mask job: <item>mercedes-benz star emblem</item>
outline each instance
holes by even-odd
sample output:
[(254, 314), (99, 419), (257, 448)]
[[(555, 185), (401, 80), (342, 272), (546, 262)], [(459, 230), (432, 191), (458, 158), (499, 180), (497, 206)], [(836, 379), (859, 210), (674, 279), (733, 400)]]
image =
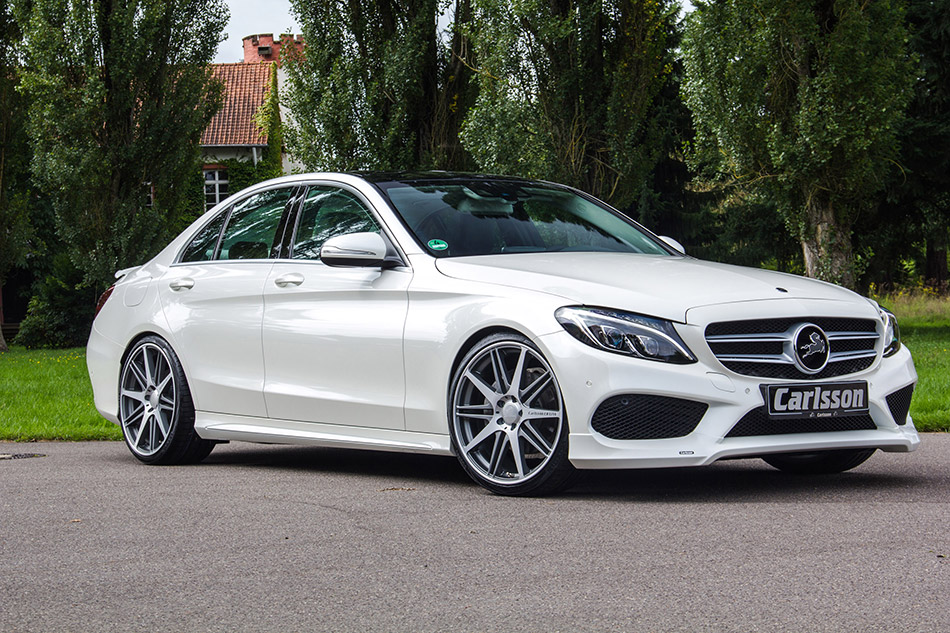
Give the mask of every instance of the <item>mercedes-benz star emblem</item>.
[(795, 350), (794, 357), (796, 364), (801, 371), (808, 374), (815, 374), (821, 371), (826, 366), (829, 356), (829, 344), (827, 336), (819, 327), (813, 324), (803, 324), (796, 332), (793, 339)]

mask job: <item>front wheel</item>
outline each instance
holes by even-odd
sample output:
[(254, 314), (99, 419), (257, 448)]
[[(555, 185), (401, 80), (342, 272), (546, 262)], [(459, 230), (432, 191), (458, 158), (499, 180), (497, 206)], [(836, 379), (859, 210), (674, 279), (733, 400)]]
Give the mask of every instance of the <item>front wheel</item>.
[(180, 361), (167, 342), (156, 336), (147, 336), (139, 341), (130, 349), (123, 362), (120, 377), (119, 404), (119, 419), (125, 441), (133, 455), (143, 462), (153, 464), (198, 463), (209, 454), (214, 446), (213, 442), (201, 439), (194, 431), (195, 411), (189, 388)]
[(798, 453), (778, 454), (763, 456), (763, 460), (770, 465), (782, 471), (798, 474), (830, 474), (843, 472), (854, 468), (863, 463), (874, 453), (876, 449), (844, 449), (805, 453)]
[(525, 496), (550, 493), (567, 487), (575, 471), (568, 459), (568, 427), (561, 393), (553, 371), (538, 349), (525, 337), (512, 333), (491, 335), (480, 341), (463, 358), (453, 378), (449, 396), (450, 431), (454, 450), (465, 471), (479, 484), (497, 494)]

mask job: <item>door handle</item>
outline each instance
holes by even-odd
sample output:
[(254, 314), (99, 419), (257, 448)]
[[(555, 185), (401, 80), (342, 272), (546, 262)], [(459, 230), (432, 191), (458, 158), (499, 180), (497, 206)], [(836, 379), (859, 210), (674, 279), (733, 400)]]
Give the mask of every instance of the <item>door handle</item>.
[(186, 277), (170, 282), (169, 287), (174, 291), (178, 291), (182, 290), (191, 289), (194, 285), (195, 281), (191, 278)]
[(302, 284), (305, 279), (303, 275), (298, 273), (287, 273), (275, 279), (274, 283), (279, 287), (284, 288), (290, 286), (298, 286)]

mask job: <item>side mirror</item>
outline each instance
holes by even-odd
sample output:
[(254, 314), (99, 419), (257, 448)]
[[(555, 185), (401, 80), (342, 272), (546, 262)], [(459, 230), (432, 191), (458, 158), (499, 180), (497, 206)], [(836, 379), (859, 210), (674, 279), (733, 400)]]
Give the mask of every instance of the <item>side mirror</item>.
[(682, 244), (676, 240), (670, 237), (666, 236), (659, 236), (664, 243), (680, 253), (685, 254), (686, 251)]
[(330, 266), (351, 267), (381, 267), (386, 259), (388, 249), (385, 241), (380, 234), (373, 232), (361, 232), (337, 236), (329, 239), (323, 244), (320, 250), (320, 258), (322, 262)]

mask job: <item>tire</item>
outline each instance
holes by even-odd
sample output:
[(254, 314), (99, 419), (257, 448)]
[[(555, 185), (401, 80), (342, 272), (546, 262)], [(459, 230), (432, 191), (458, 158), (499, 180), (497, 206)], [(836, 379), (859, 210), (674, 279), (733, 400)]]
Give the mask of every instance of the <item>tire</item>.
[(854, 468), (865, 462), (877, 449), (845, 449), (843, 450), (833, 450), (808, 453), (794, 453), (767, 455), (761, 458), (768, 464), (782, 471), (797, 474), (830, 474), (843, 472)]
[(138, 341), (127, 353), (122, 364), (119, 387), (119, 421), (126, 444), (135, 457), (145, 463), (163, 465), (197, 463), (209, 455), (214, 446), (213, 442), (201, 439), (194, 431), (195, 411), (187, 381), (179, 359), (167, 342), (158, 336), (147, 336)]
[(541, 353), (526, 337), (513, 333), (492, 334), (481, 340), (463, 357), (452, 379), (448, 400), (448, 418), (453, 449), (463, 468), (472, 479), (495, 494), (517, 496), (542, 495), (565, 489), (572, 481), (575, 470), (568, 460), (568, 427), (562, 396), (554, 372)]

